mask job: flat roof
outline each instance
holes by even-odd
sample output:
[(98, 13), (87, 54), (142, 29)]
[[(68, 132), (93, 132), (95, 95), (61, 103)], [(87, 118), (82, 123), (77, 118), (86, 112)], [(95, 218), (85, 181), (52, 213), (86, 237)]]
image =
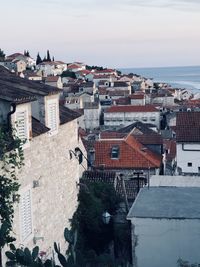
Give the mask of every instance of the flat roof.
[(164, 218), (169, 219), (200, 219), (200, 188), (192, 187), (151, 187), (149, 188), (142, 188), (139, 193), (128, 214), (126, 219), (141, 218), (149, 218), (160, 219)]

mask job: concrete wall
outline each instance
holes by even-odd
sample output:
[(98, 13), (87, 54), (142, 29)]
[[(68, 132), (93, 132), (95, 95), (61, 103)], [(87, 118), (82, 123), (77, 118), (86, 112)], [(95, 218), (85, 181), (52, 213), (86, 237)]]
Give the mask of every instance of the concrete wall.
[[(200, 229), (200, 220), (196, 219), (190, 220), (187, 219), (183, 220), (178, 220), (170, 219), (172, 220), (162, 219), (134, 218), (132, 221), (132, 240), (133, 250), (132, 248), (133, 256), (133, 267), (177, 267), (177, 260), (180, 258), (188, 261), (191, 263), (200, 263), (200, 255), (199, 251), (200, 243), (199, 235)], [(136, 243), (136, 246), (133, 245)]]
[(140, 121), (144, 123), (150, 123), (156, 125), (156, 126), (159, 130), (160, 126), (160, 113), (158, 112), (118, 112), (116, 113), (114, 112), (104, 113), (104, 125), (107, 126), (121, 126), (119, 125), (127, 126), (137, 121)]
[[(25, 161), (25, 165), (18, 175), (21, 186), (20, 189), (20, 193), (22, 193), (29, 189), (31, 190), (32, 198), (32, 233), (26, 240), (22, 240), (21, 236), (20, 221), (20, 204), (16, 205), (14, 223), (14, 231), (17, 239), (16, 244), (31, 247), (36, 246), (33, 243), (33, 237), (43, 237), (35, 244), (39, 245), (40, 249), (48, 254), (52, 251), (53, 243), (55, 241), (60, 243), (62, 251), (65, 251), (67, 245), (64, 241), (63, 232), (65, 227), (69, 227), (69, 219), (71, 219), (77, 207), (77, 198), (78, 188), (76, 184), (84, 169), (78, 162), (78, 161), (73, 154), (70, 160), (69, 149), (74, 151), (75, 147), (79, 146), (86, 156), (81, 140), (78, 140), (77, 130), (78, 131), (77, 119), (70, 122), (59, 127), (59, 131), (56, 135), (50, 136), (46, 133), (32, 139), (28, 148), (24, 149)], [(38, 186), (34, 188), (33, 181), (38, 181)]]
[(96, 109), (84, 109), (84, 115), (85, 129), (90, 129), (92, 130), (99, 127), (100, 125), (100, 112), (101, 112), (100, 108)]
[(200, 187), (200, 177), (192, 176), (169, 176), (163, 175), (165, 176), (159, 175), (160, 176), (152, 175), (150, 181), (150, 186), (169, 186), (186, 187)]
[[(183, 144), (178, 143), (177, 146), (177, 166), (182, 169), (182, 173), (193, 173), (200, 174), (200, 144), (197, 143), (193, 144), (192, 143), (188, 144)], [(188, 163), (192, 163), (192, 166), (188, 166)]]

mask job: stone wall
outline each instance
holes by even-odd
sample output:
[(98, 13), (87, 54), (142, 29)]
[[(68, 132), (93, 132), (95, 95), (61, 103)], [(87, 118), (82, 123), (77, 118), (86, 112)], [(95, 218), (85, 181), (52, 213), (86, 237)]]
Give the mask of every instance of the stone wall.
[[(40, 250), (47, 252), (47, 255), (51, 253), (54, 241), (59, 242), (62, 251), (65, 251), (67, 247), (64, 240), (63, 233), (65, 227), (70, 227), (69, 219), (71, 219), (77, 207), (77, 195), (79, 188), (76, 186), (84, 169), (79, 163), (77, 159), (73, 154), (71, 160), (70, 158), (69, 150), (74, 150), (76, 146), (80, 147), (84, 154), (86, 154), (81, 141), (78, 138), (77, 120), (74, 120), (59, 127), (59, 132), (55, 135), (51, 136), (47, 133), (34, 138), (30, 142), (30, 146), (24, 150), (25, 158), (25, 165), (18, 175), (21, 186), (20, 189), (20, 194), (31, 189), (32, 199), (32, 233), (26, 240), (22, 240), (20, 225), (21, 216), (19, 203), (16, 207), (14, 229), (14, 233), (16, 233), (17, 243), (18, 247), (21, 244), (30, 248), (36, 246), (33, 242), (33, 237), (43, 237), (35, 243), (40, 246)], [(36, 187), (32, 184), (36, 181)]]

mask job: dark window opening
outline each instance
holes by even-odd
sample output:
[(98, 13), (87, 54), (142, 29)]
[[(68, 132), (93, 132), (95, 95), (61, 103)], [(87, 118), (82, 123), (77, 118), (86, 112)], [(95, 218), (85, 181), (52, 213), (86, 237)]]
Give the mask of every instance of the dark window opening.
[(188, 167), (192, 167), (192, 163), (190, 162), (188, 162)]
[(114, 146), (113, 148), (112, 146), (111, 154), (111, 158), (114, 159), (118, 159), (119, 157), (119, 147), (118, 146)]

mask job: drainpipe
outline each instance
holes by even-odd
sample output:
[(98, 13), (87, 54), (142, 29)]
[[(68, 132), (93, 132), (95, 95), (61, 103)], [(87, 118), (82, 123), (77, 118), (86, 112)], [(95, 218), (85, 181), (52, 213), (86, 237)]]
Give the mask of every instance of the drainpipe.
[(7, 114), (7, 128), (10, 132), (11, 126), (11, 115), (15, 113), (16, 109), (16, 103), (11, 103), (12, 110)]

